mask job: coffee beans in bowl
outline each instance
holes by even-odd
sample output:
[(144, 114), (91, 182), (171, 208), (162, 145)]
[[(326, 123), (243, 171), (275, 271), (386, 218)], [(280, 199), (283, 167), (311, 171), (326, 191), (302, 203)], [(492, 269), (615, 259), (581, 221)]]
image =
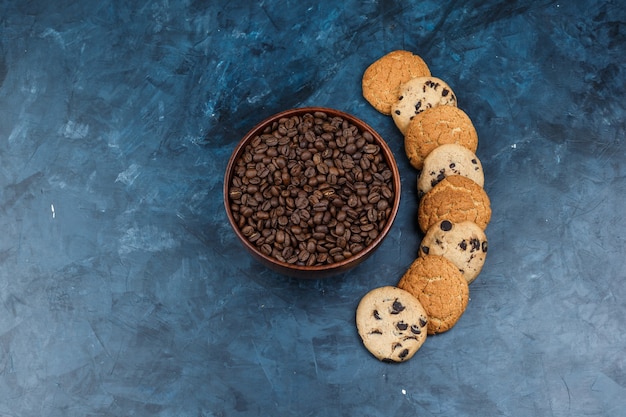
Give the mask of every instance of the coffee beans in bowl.
[(338, 274), (349, 270), (369, 257), (388, 234), (398, 210), (400, 199), (400, 177), (392, 152), (382, 138), (364, 122), (346, 113), (328, 108), (311, 107), (284, 111), (265, 120), (248, 132), (236, 147), (228, 163), (224, 183), (224, 201), (228, 218), (236, 234), (246, 249), (260, 262), (279, 273), (302, 278), (320, 278)]

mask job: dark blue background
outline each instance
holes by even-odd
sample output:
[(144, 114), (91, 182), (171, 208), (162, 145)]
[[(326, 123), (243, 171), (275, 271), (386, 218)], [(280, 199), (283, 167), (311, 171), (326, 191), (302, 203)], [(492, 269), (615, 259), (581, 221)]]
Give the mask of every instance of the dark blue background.
[[(265, 0), (252, 5), (234, 1), (0, 1), (0, 417), (9, 416), (497, 416), (626, 416), (626, 224), (625, 103), (626, 9), (621, 1), (279, 1)], [(303, 281), (276, 275), (250, 259), (226, 222), (222, 198), (223, 173), (235, 144), (256, 122), (280, 110), (310, 105), (334, 107), (360, 117), (384, 135), (399, 162), (403, 185), (401, 209), (389, 237), (374, 257), (344, 276), (320, 281)], [(414, 51), (425, 59), (434, 75), (448, 82), (475, 125), (494, 217), (487, 230), (490, 250), (484, 270), (471, 287), (471, 300), (464, 316), (450, 332), (430, 338), (410, 363), (395, 365), (380, 363), (362, 347), (353, 323), (358, 300), (373, 287), (395, 284), (415, 257), (421, 236), (417, 227), (416, 175), (403, 154), (402, 138), (389, 117), (379, 114), (361, 97), (361, 74), (375, 59), (396, 48)]]

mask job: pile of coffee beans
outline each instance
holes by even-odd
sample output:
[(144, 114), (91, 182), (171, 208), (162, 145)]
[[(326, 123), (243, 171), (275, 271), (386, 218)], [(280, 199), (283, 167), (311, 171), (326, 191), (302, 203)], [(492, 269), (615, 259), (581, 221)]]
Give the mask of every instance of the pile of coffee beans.
[(312, 266), (330, 264), (350, 258), (365, 249), (382, 231), (392, 210), (394, 195), (392, 172), (373, 136), (341, 117), (331, 117), (322, 111), (296, 116), (281, 118), (251, 140), (235, 163), (234, 172), (229, 185), (229, 203), (234, 219), (242, 234), (265, 255), (290, 264)]

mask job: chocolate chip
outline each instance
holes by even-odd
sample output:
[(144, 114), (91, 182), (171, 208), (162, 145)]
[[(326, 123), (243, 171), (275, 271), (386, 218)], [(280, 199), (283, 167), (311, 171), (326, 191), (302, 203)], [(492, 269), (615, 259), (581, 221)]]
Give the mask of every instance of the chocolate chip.
[(481, 246), (480, 240), (475, 238), (470, 240), (471, 249), (471, 253), (472, 252), (479, 250), (480, 250)]
[(405, 309), (405, 305), (404, 307), (397, 299), (393, 302), (392, 306), (393, 310), (392, 308), (391, 314), (395, 314), (394, 315), (398, 314), (404, 310)]
[(419, 101), (415, 104), (415, 107), (416, 113), (420, 112), (420, 110), (422, 103), (423, 102)]
[(374, 318), (377, 320), (381, 320), (380, 314), (379, 314), (378, 310), (374, 310), (373, 313)]
[(431, 181), (431, 186), (433, 187), (436, 185), (446, 177), (445, 174), (445, 169), (442, 169), (437, 176), (437, 177), (432, 180)]
[(440, 226), (441, 230), (446, 232), (451, 230), (452, 228), (452, 224), (450, 221), (444, 220), (441, 224)]
[(399, 114), (400, 116), (401, 112), (400, 110), (396, 110), (395, 112), (398, 116)]
[(472, 159), (471, 161), (473, 164), (477, 164), (477, 160), (476, 159)]
[(449, 90), (444, 88), (442, 92), (442, 97), (445, 97), (449, 94)]
[(455, 167), (455, 163), (452, 163), (448, 166), (452, 169), (456, 168)]
[(408, 349), (404, 349), (399, 355), (400, 360), (401, 359), (405, 358), (409, 354), (409, 350)]
[(424, 254), (428, 255), (429, 253), (429, 247), (427, 246), (422, 246), (422, 250)]
[(383, 334), (382, 331), (378, 330), (380, 329), (375, 329), (371, 331), (370, 330), (369, 334), (377, 334), (381, 335)]
[(467, 248), (467, 242), (464, 240), (462, 240), (459, 244), (459, 248), (460, 246), (461, 250), (465, 251)]
[(483, 252), (487, 252), (488, 248), (488, 244), (487, 241), (483, 241), (482, 246), (482, 250)]
[(419, 324), (422, 328), (423, 327), (427, 325), (427, 320), (423, 318), (420, 318), (419, 320)]
[(408, 326), (408, 324), (403, 322), (404, 321), (401, 321), (396, 324), (397, 329), (402, 331), (407, 330)]
[(411, 332), (417, 335), (421, 334), (421, 329), (416, 325), (411, 325)]

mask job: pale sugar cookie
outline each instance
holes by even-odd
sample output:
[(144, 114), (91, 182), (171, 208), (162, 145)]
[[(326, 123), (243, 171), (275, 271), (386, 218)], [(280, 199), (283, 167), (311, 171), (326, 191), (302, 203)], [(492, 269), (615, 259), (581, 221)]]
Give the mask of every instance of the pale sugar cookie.
[(482, 165), (476, 154), (460, 144), (445, 144), (437, 147), (431, 151), (424, 161), (423, 167), (420, 173), (417, 184), (418, 194), (421, 197), (447, 176), (454, 175), (459, 175), (464, 176), (472, 180), (480, 186), (484, 186), (484, 175)]
[(417, 77), (411, 79), (400, 86), (396, 102), (391, 107), (391, 115), (396, 125), (403, 134), (406, 134), (407, 129), (411, 120), (418, 114), (429, 108), (444, 105), (457, 106), (456, 96), (448, 84), (436, 77), (426, 76), (428, 77)]
[(436, 223), (429, 228), (421, 242), (419, 253), (420, 256), (432, 255), (440, 255), (451, 261), (459, 270), (463, 275), (469, 284), (473, 282), (481, 271), (486, 259), (488, 247), (488, 242), (485, 232), (477, 225), (473, 222), (469, 221), (454, 223), (448, 220), (443, 220)]
[(356, 312), (356, 323), (359, 334), (365, 347), (377, 358), (382, 361), (393, 362), (402, 362), (411, 358), (423, 344), (427, 336), (428, 317), (424, 308), (416, 297), (403, 290), (392, 286), (386, 286), (374, 289), (369, 292), (361, 299)]

